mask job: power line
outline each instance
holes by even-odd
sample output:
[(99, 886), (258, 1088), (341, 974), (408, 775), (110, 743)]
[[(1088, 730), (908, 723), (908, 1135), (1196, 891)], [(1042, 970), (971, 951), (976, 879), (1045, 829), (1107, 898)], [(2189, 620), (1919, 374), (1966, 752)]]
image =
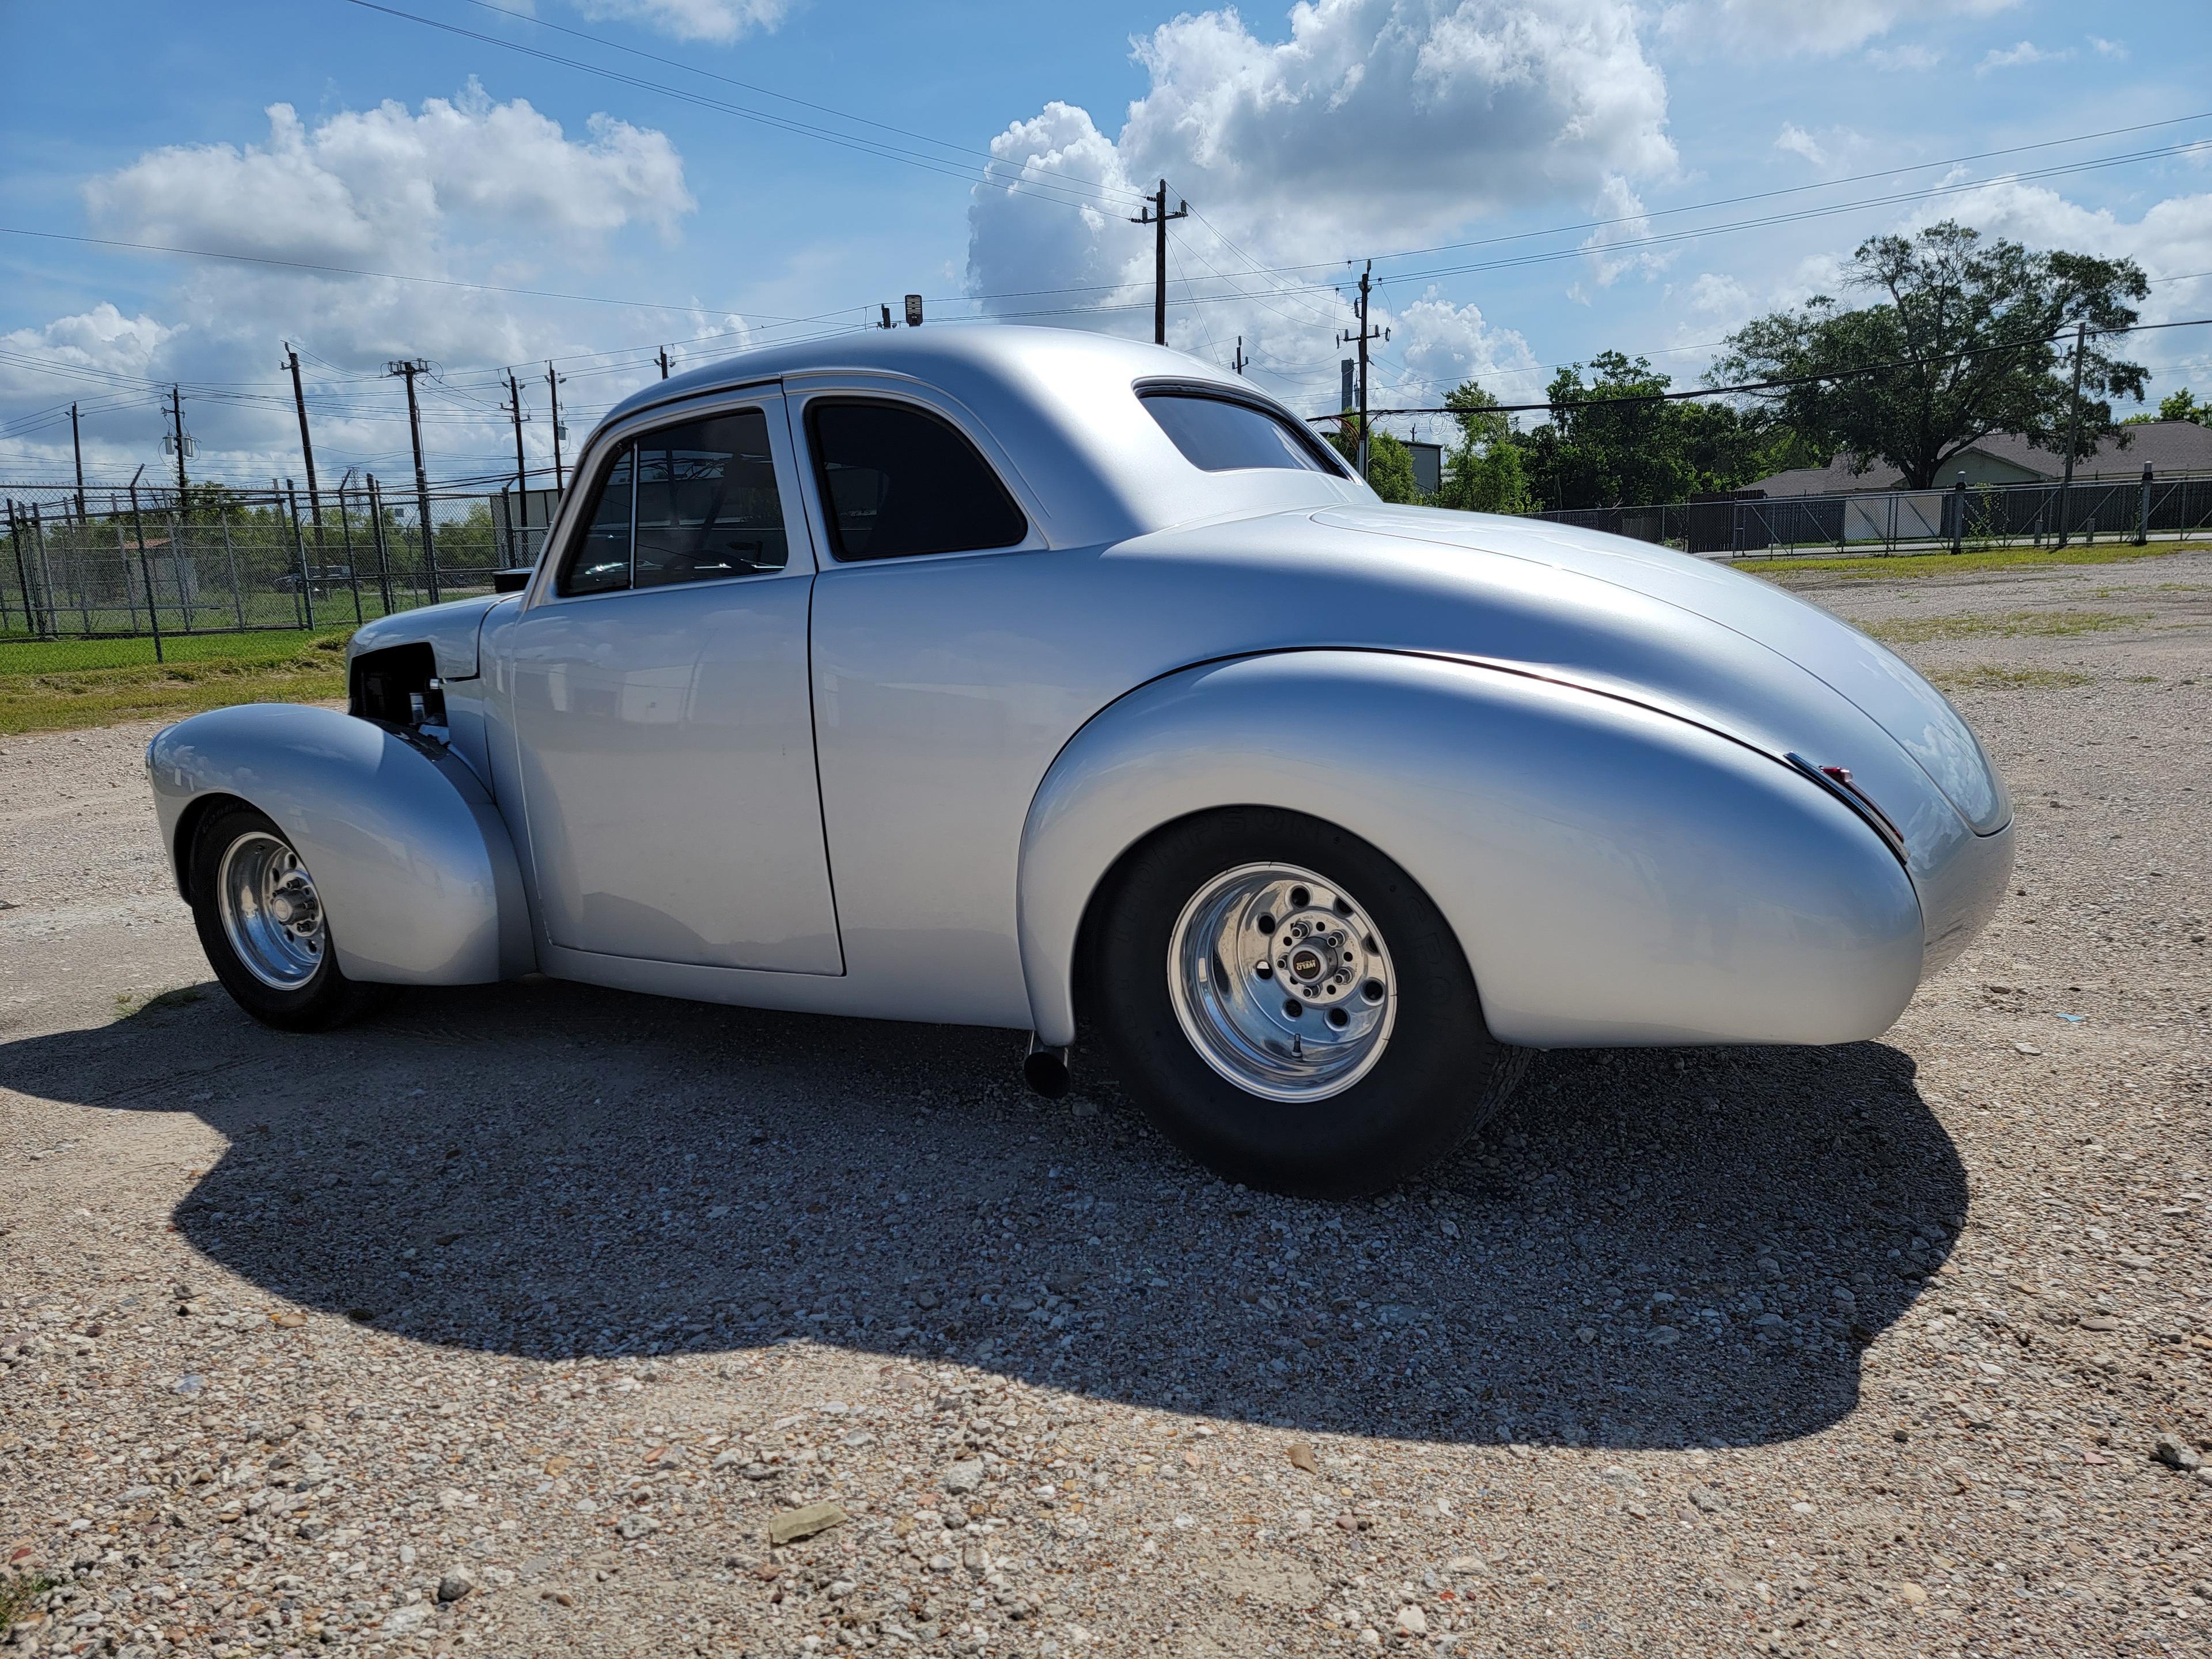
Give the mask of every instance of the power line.
[[(637, 76), (385, 5), (374, 0), (348, 0), (348, 3), (447, 33), (670, 97), (684, 102), (923, 170), (972, 181), (973, 168), (947, 165), (942, 160), (878, 141), (850, 136)], [(1090, 205), (1119, 198), (1133, 200), (1135, 194), (1076, 180), (1070, 188), (1054, 179), (1032, 177), (1024, 164), (1012, 181), (995, 180), (1013, 191), (1025, 187), (1040, 198), (1070, 205)], [(994, 159), (994, 166), (1011, 165)]]
[[(678, 304), (572, 292), (549, 290), (337, 265), (324, 263), (134, 241), (2, 226), (0, 234), (87, 245), (338, 275), (500, 294), (650, 310), (680, 311), (700, 309), (696, 301)], [(789, 318), (763, 320), (798, 321)]]
[[(334, 265), (324, 263), (2, 226), (0, 234), (50, 240), (468, 290), (647, 310), (698, 311), (697, 302), (673, 303)], [(1606, 245), (1605, 252), (1615, 252), (1832, 216), (1866, 208), (1984, 189), (1996, 183), (2041, 179), (2173, 155), (2198, 153), (2212, 146), (2211, 139), (2087, 161), (1998, 179), (1951, 185), (1751, 218)], [(1396, 280), (1411, 282), (1587, 257), (1594, 249), (1576, 247), (1398, 274)], [(1049, 297), (1120, 290), (1127, 284), (1112, 283), (933, 297), (930, 304), (981, 304), (1011, 299)], [(1139, 304), (1034, 307), (1018, 313), (1000, 312), (1002, 318), (1103, 313), (1142, 307)], [(762, 327), (794, 326), (823, 319), (857, 307), (842, 306), (807, 317), (788, 318), (755, 314)], [(1189, 295), (1177, 304), (1194, 305), (1259, 298), (1232, 287), (1227, 295)], [(1340, 261), (1252, 269), (1255, 275), (1271, 276), (1335, 267)], [(1489, 240), (1502, 242), (1589, 228), (1579, 225)], [(1274, 296), (1295, 300), (1299, 291), (1286, 288), (1273, 290)], [(1324, 292), (1323, 284), (1308, 284), (1302, 292)], [(1230, 277), (1214, 270), (1216, 280), (1230, 283)], [(1698, 210), (1685, 208), (1662, 211), (1670, 213)], [(1376, 258), (1409, 257), (1385, 253)]]
[[(1374, 258), (1384, 260), (1414, 257), (1551, 235), (1583, 232), (1832, 188), (1911, 172), (1964, 165), (1976, 161), (2212, 118), (2212, 111), (2041, 141), (1924, 162), (1906, 163), (1854, 175), (1683, 205), (1499, 236), (1376, 254)], [(2194, 144), (2136, 153), (2138, 157), (2183, 152)], [(1310, 265), (1273, 267), (1282, 271), (1322, 268), (1332, 261)]]
[[(600, 46), (864, 126), (888, 132), (999, 167), (1012, 165), (993, 154), (882, 122), (702, 68), (697, 64), (658, 54), (526, 13), (519, 12), (490, 3), (490, 0), (465, 0), (469, 3), (510, 20), (586, 40)], [(1133, 198), (1142, 193), (1092, 179), (1066, 179), (1065, 182), (1097, 190), (1102, 197), (1115, 195)]]

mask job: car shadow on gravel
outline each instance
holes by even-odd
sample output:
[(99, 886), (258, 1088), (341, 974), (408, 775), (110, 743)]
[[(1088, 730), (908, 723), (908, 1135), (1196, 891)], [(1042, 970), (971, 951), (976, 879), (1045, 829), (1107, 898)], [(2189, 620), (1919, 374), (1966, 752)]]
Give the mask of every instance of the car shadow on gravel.
[(1073, 1105), (1036, 1101), (1015, 1079), (1022, 1040), (1006, 1032), (773, 1015), (540, 983), (410, 995), (362, 1026), (312, 1038), (263, 1030), (219, 995), (164, 1001), (107, 1026), (0, 1044), (0, 1083), (94, 1108), (196, 1113), (230, 1142), (173, 1218), (196, 1249), (267, 1292), (422, 1340), (550, 1359), (717, 1356), (791, 1340), (951, 1361), (1122, 1402), (1352, 1435), (1638, 1447), (1765, 1443), (1821, 1430), (1856, 1404), (1861, 1346), (1907, 1309), (1964, 1219), (1967, 1193), (1958, 1154), (1917, 1091), (1911, 1060), (1878, 1042), (1832, 1048), (1601, 1052), (1540, 1056), (1515, 1102), (1443, 1168), (1384, 1200), (1336, 1204), (1279, 1200), (1216, 1182), (1163, 1144), (1105, 1084), (1080, 1072)]

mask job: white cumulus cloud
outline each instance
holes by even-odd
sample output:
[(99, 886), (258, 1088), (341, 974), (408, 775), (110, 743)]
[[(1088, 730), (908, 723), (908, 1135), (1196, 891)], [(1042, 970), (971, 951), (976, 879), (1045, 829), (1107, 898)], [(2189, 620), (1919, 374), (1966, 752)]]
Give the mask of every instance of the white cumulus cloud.
[(337, 112), (310, 128), (288, 103), (270, 106), (266, 143), (162, 147), (86, 186), (86, 201), (95, 222), (147, 239), (270, 257), (335, 261), (426, 248), (455, 220), (474, 232), (518, 225), (600, 234), (640, 221), (670, 233), (695, 204), (684, 183), (682, 161), (665, 135), (595, 114), (580, 143), (523, 99), (495, 103), (474, 81), (459, 99), (426, 99), (418, 112), (392, 100), (368, 111)]
[[(1299, 374), (1333, 403), (1334, 357), (1328, 334), (1351, 319), (1339, 289), (1356, 276), (1346, 261), (1369, 249), (1447, 239), (1489, 213), (1563, 197), (1591, 202), (1597, 218), (1640, 214), (1637, 185), (1675, 174), (1664, 77), (1641, 44), (1634, 0), (1310, 0), (1291, 10), (1282, 38), (1263, 38), (1233, 9), (1182, 15), (1133, 44), (1149, 84), (1114, 132), (1082, 108), (1058, 101), (1009, 125), (992, 143), (999, 175), (976, 188), (970, 208), (967, 285), (999, 317), (1075, 306), (1097, 307), (1091, 323), (1140, 332), (1152, 286), (1152, 234), (1126, 222), (1159, 178), (1194, 214), (1174, 227), (1170, 289), (1210, 297), (1170, 313), (1170, 342), (1225, 359), (1234, 334), (1265, 364)], [(1046, 180), (1090, 197), (1079, 209), (1033, 199)], [(1615, 252), (1599, 269), (1604, 281), (1643, 261)], [(1395, 327), (1386, 296), (1376, 301), (1375, 323)], [(1045, 289), (1085, 290), (1041, 300)]]
[(2008, 48), (1990, 48), (1975, 68), (1978, 75), (1985, 75), (1996, 70), (2029, 66), (2042, 63), (2067, 60), (2073, 56), (2071, 49), (2048, 50), (2037, 46), (2033, 41), (2023, 40)]
[[(106, 303), (10, 337), (8, 343), (42, 365), (0, 381), (0, 419), (82, 394), (107, 406), (88, 440), (89, 461), (105, 443), (143, 444), (155, 423), (123, 403), (161, 381), (212, 383), (268, 389), (187, 408), (206, 465), (260, 475), (295, 467), (296, 430), (275, 368), (283, 337), (356, 376), (375, 373), (387, 358), (420, 356), (453, 365), (532, 361), (583, 343), (552, 302), (467, 286), (559, 289), (604, 285), (597, 264), (623, 233), (643, 230), (672, 240), (694, 207), (679, 153), (665, 134), (597, 114), (574, 136), (524, 99), (496, 101), (472, 80), (459, 95), (304, 118), (289, 103), (268, 106), (266, 135), (252, 142), (162, 146), (87, 183), (82, 192), (94, 228), (119, 240), (240, 256), (237, 261), (188, 260), (154, 315), (127, 316)], [(355, 381), (317, 433), (319, 451), (389, 456), (405, 432), (387, 416), (404, 406), (394, 389)], [(448, 393), (432, 387), (425, 426), (447, 452), (496, 458), (510, 443), (492, 392)]]
[(1811, 134), (1794, 123), (1785, 121), (1774, 141), (1773, 148), (1778, 151), (1797, 155), (1817, 167), (1824, 165), (1826, 160), (1826, 153)]

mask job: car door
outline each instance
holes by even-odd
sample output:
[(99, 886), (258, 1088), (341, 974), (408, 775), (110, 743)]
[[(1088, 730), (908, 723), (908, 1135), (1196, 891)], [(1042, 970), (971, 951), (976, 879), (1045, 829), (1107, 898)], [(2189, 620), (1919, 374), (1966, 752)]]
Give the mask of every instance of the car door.
[(807, 653), (813, 566), (781, 395), (762, 388), (650, 414), (595, 449), (594, 473), (559, 567), (515, 623), (512, 646), (514, 719), (531, 852), (545, 932), (555, 946), (672, 963), (830, 975), (843, 972), (817, 782)]

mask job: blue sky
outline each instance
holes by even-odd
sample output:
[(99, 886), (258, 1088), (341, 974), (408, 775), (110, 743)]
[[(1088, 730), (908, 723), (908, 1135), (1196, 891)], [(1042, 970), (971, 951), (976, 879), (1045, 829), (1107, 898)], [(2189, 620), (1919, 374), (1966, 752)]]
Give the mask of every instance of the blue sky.
[[(2032, 244), (2132, 255), (2156, 281), (2146, 319), (2212, 317), (2212, 19), (2201, 0), (2092, 9), (2038, 0), (1338, 0), (1178, 13), (1158, 4), (844, 6), (788, 0), (237, 0), (192, 7), (122, 3), (0, 10), (0, 52), (12, 65), (0, 223), (0, 477), (65, 477), (70, 401), (80, 404), (93, 478), (160, 470), (161, 393), (181, 381), (201, 475), (249, 481), (299, 471), (283, 342), (302, 350), (322, 472), (405, 471), (404, 402), (386, 359), (431, 358), (424, 428), (434, 477), (512, 469), (502, 369), (520, 365), (532, 465), (548, 454), (544, 359), (558, 361), (573, 431), (657, 370), (656, 347), (691, 365), (757, 342), (849, 329), (909, 290), (928, 295), (930, 319), (1012, 319), (1144, 335), (1150, 328), (1151, 234), (1126, 220), (1158, 176), (1195, 210), (1172, 237), (1170, 341), (1224, 364), (1241, 335), (1255, 378), (1306, 410), (1333, 406), (1351, 260), (1376, 258), (1377, 402), (1429, 403), (1469, 374), (1513, 402), (1538, 397), (1555, 366), (1619, 347), (1692, 381), (1732, 327), (1826, 289), (1860, 239), (1950, 216)], [(2211, 327), (2136, 337), (2160, 391), (2212, 382)], [(252, 256), (251, 261), (141, 252), (64, 237)]]

